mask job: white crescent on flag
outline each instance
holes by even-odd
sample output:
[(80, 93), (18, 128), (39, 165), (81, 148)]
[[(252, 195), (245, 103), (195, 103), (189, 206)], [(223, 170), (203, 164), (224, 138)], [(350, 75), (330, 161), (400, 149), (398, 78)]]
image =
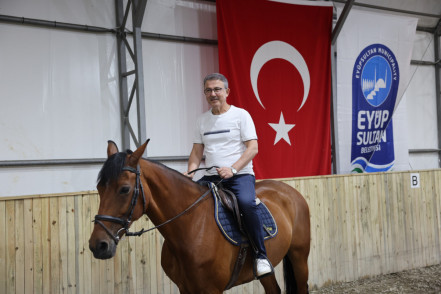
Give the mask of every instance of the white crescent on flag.
[(302, 108), (306, 101), (309, 93), (310, 85), (310, 76), (307, 64), (301, 54), (292, 46), (286, 42), (278, 41), (270, 41), (261, 46), (256, 52), (253, 57), (250, 69), (251, 84), (256, 98), (261, 106), (265, 109), (265, 108), (258, 94), (257, 83), (259, 73), (264, 64), (273, 59), (279, 58), (290, 62), (300, 73), (304, 86), (304, 93), (302, 102), (297, 111), (298, 111)]

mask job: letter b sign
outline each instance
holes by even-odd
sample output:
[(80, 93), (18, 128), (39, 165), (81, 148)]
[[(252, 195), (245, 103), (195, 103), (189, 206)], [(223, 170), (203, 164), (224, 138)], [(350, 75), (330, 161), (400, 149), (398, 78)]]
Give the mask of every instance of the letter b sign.
[(420, 186), (420, 174), (418, 173), (412, 173), (410, 174), (411, 188), (419, 188)]

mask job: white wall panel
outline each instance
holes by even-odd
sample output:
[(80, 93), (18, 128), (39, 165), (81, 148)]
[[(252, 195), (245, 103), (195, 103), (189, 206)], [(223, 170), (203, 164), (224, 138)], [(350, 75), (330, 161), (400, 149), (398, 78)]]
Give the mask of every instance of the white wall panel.
[(409, 164), (411, 168), (411, 170), (419, 170), (430, 169), (439, 168), (439, 159), (438, 154), (434, 153), (415, 153), (409, 155)]
[(206, 75), (218, 70), (217, 53), (217, 47), (208, 45), (204, 46), (192, 44), (173, 43), (164, 41), (150, 41), (143, 41), (145, 83), (147, 136), (151, 139), (147, 152), (149, 156), (188, 156), (191, 152), (193, 133), (197, 116), (209, 108), (203, 93), (203, 80)]
[(92, 0), (82, 1), (60, 0), (6, 0), (1, 2), (1, 14), (5, 15), (54, 21), (110, 28), (115, 27), (115, 7), (114, 0)]
[[(0, 50), (0, 87), (3, 91), (0, 95), (1, 104), (0, 113), (0, 160), (32, 160), (55, 159), (95, 158), (105, 158), (106, 142), (109, 138), (120, 139), (119, 102), (116, 77), (115, 40), (111, 34), (99, 34), (81, 33), (23, 26), (0, 24), (0, 39), (3, 40)], [(4, 168), (0, 169), (0, 196), (78, 191), (95, 189), (95, 182), (98, 166), (73, 167), (45, 167), (25, 169)], [(85, 175), (90, 175), (92, 170), (93, 176), (85, 179)]]
[(216, 14), (215, 3), (199, 1), (161, 0), (148, 0), (146, 10), (142, 27), (142, 31), (149, 32), (198, 38), (212, 39), (217, 40), (217, 35)]
[(412, 60), (424, 61), (428, 61), (433, 62), (435, 57), (434, 56), (434, 35), (430, 33), (417, 31), (415, 35), (415, 38), (413, 46), (412, 56)]
[(0, 129), (2, 136), (0, 147), (0, 160), (79, 158), (102, 157), (102, 141), (112, 137), (120, 138), (119, 105), (116, 76), (115, 55), (115, 41), (111, 35), (98, 35), (10, 25), (0, 25), (0, 39), (9, 41), (2, 43), (0, 58), (1, 62), (0, 81), (2, 107), (0, 109)]
[(412, 74), (416, 70), (407, 91), (408, 115), (408, 124), (409, 130), (408, 134), (409, 138), (409, 149), (429, 149), (438, 148), (438, 138), (435, 89), (434, 67), (430, 66), (411, 66), (411, 70)]
[[(23, 195), (50, 194), (54, 193), (73, 192), (96, 190), (96, 181), (100, 166), (82, 166), (75, 165), (71, 166), (46, 166), (30, 167), (0, 168), (0, 197)], [(104, 146), (104, 153), (105, 155), (106, 146)]]

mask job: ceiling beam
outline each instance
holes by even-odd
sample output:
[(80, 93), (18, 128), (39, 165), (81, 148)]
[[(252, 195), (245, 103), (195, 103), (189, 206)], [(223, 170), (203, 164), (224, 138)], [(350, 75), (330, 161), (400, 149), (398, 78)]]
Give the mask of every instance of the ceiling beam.
[(340, 32), (349, 13), (351, 8), (354, 3), (354, 0), (350, 0), (346, 2), (342, 12), (332, 32), (331, 40), (331, 44), (334, 45)]

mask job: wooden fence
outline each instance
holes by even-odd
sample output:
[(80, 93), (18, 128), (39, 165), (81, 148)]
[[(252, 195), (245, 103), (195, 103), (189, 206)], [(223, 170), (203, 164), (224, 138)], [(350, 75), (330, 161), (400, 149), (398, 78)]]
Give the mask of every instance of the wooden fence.
[[(411, 188), (411, 172), (403, 172), (299, 178), (284, 181), (299, 190), (308, 201), (311, 213), (311, 251), (309, 260), (310, 276), (309, 282), (311, 289), (339, 281), (349, 281), (364, 277), (389, 273), (441, 263), (440, 233), (441, 229), (441, 170), (416, 171), (420, 178), (419, 187)], [(116, 256), (112, 259), (105, 261), (94, 259), (88, 247), (88, 240), (93, 227), (92, 218), (96, 214), (99, 200), (96, 192), (85, 192), (77, 194), (42, 195), (22, 197), (0, 198), (0, 293), (178, 293), (176, 286), (166, 277), (160, 265), (160, 252), (162, 237), (155, 231), (136, 237), (127, 238), (120, 242)], [(256, 281), (247, 285), (231, 289), (227, 293), (263, 293), (263, 287)], [(151, 223), (145, 218), (134, 224), (134, 229), (151, 227)], [(276, 273), (279, 283), (283, 285), (281, 269), (278, 265)]]

